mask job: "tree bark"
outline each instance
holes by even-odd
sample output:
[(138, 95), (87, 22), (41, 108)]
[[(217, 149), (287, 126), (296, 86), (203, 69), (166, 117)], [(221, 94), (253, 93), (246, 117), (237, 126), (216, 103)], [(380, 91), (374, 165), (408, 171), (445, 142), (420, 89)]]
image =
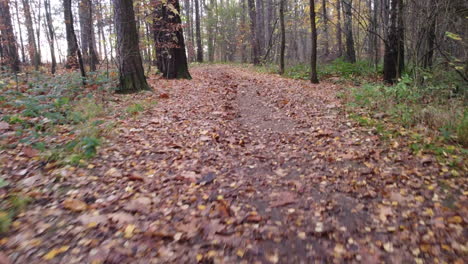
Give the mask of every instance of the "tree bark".
[(337, 20), (336, 29), (337, 48), (337, 56), (342, 58), (343, 54), (342, 33), (341, 20), (341, 1), (343, 0), (337, 0), (336, 3)]
[(310, 14), (311, 32), (312, 49), (311, 52), (311, 60), (310, 62), (311, 66), (310, 81), (313, 83), (319, 83), (318, 77), (317, 74), (317, 32), (315, 18), (316, 18), (315, 9), (315, 0), (311, 0), (309, 1), (310, 5), (310, 9), (309, 14)]
[(69, 69), (71, 68), (75, 68), (75, 69), (79, 67), (77, 56), (77, 54), (78, 48), (77, 43), (74, 39), (74, 33), (73, 22), (72, 11), (71, 0), (63, 0), (64, 12), (64, 17), (66, 33), (67, 49), (67, 56), (66, 60), (65, 67)]
[(23, 41), (22, 32), (22, 28), (21, 23), (19, 17), (18, 4), (18, 0), (15, 0), (15, 4), (16, 18), (18, 26), (19, 34), (19, 38), (20, 42), (21, 52), (22, 62), (24, 63), (26, 62), (26, 58)]
[(29, 0), (22, 0), (23, 5), (23, 9), (25, 17), (25, 22), (27, 30), (28, 40), (28, 50), (31, 63), (34, 65), (36, 71), (37, 70), (39, 69), (39, 56), (36, 43), (35, 36), (31, 14)]
[(286, 45), (285, 30), (284, 11), (285, 0), (280, 0), (279, 14), (281, 35), (280, 54), (280, 74), (284, 74), (285, 66), (284, 58), (285, 54), (285, 43)]
[(55, 47), (55, 33), (52, 22), (51, 11), (50, 0), (44, 0), (44, 4), (46, 21), (47, 27), (46, 32), (47, 32), (50, 49), (51, 57), (51, 74), (55, 74), (56, 70), (56, 66)]
[(117, 54), (117, 61), (119, 72), (119, 86), (116, 92), (119, 93), (132, 93), (144, 90), (150, 90), (145, 77), (139, 47), (138, 34), (136, 28), (135, 15), (132, 0), (113, 0), (115, 29), (117, 38), (117, 44), (116, 48)]
[(154, 1), (155, 14), (154, 25), (155, 43), (157, 50), (158, 61), (157, 61), (159, 70), (160, 70), (165, 78), (172, 79), (191, 79), (191, 78), (188, 68), (185, 45), (181, 23), (180, 12), (180, 8), (178, 0), (168, 0), (167, 5), (160, 0)]
[(323, 40), (324, 50), (324, 56), (327, 57), (329, 56), (329, 42), (328, 23), (328, 19), (326, 1), (328, 0), (322, 0), (322, 13), (323, 27), (323, 31), (324, 37), (323, 35), (324, 42)]
[(248, 0), (248, 4), (250, 20), (251, 41), (252, 57), (252, 62), (255, 66), (260, 64), (259, 57), (259, 44), (258, 39), (256, 35), (256, 13), (255, 4), (254, 0)]
[(194, 0), (195, 10), (195, 18), (196, 32), (197, 52), (197, 62), (203, 62), (203, 49), (201, 35), (200, 19), (200, 15), (199, 0)]
[(390, 26), (387, 38), (385, 42), (384, 67), (384, 81), (391, 84), (395, 83), (401, 76), (401, 74), (404, 68), (404, 48), (403, 15), (403, 0), (392, 0), (390, 6)]
[(92, 5), (91, 0), (81, 0), (79, 7), (79, 17), (81, 32), (80, 30), (81, 44), (81, 49), (83, 54), (84, 62), (89, 65), (91, 71), (95, 71), (98, 60), (97, 54), (95, 48), (95, 40), (93, 27), (92, 10)]
[(260, 58), (264, 52), (265, 48), (265, 44), (264, 25), (264, 15), (263, 0), (256, 0), (256, 34), (258, 45), (258, 54)]
[(354, 46), (354, 41), (352, 27), (352, 0), (343, 0), (343, 6), (345, 22), (346, 49), (345, 58), (346, 62), (355, 63), (356, 61), (356, 54)]
[(14, 72), (20, 72), (18, 52), (16, 44), (16, 40), (14, 35), (11, 16), (10, 11), (9, 0), (2, 0), (0, 3), (0, 30), (2, 38), (1, 39), (2, 54), (3, 59), (2, 64), (6, 64)]

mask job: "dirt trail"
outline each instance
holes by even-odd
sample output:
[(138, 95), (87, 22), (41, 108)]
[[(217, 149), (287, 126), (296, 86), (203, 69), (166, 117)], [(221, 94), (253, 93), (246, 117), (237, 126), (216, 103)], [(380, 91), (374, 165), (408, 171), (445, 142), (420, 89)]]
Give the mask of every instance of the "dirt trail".
[[(446, 180), (456, 194), (466, 189), (466, 181), (449, 179), (435, 162), (411, 155), (407, 148), (381, 141), (373, 130), (358, 127), (346, 117), (336, 96), (338, 88), (331, 84), (312, 85), (307, 82), (290, 80), (271, 75), (251, 73), (243, 69), (224, 66), (204, 66), (193, 69), (191, 81), (151, 80), (159, 93), (168, 93), (168, 99), (158, 99), (159, 103), (133, 120), (121, 121), (115, 136), (111, 138), (92, 165), (85, 168), (64, 168), (58, 171), (42, 172), (45, 178), (38, 183), (45, 195), (17, 220), (21, 223), (1, 246), (14, 263), (43, 263), (45, 255), (53, 249), (67, 246), (66, 250), (51, 259), (51, 263), (143, 263), (256, 263), (310, 263), (314, 261), (321, 263), (427, 263), (436, 261), (459, 262), (467, 247), (467, 231), (463, 223), (467, 218), (466, 195), (446, 206), (453, 195), (440, 187), (428, 187), (442, 178)], [(72, 212), (64, 208), (63, 202), (67, 197), (87, 202), (87, 210)], [(157, 95), (140, 94), (132, 98), (117, 97), (112, 100), (156, 99)]]

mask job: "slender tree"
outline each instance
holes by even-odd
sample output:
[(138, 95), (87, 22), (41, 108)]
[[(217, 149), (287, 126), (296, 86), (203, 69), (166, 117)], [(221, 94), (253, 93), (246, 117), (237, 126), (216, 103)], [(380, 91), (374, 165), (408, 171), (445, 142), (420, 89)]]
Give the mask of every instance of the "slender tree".
[(251, 41), (252, 57), (252, 62), (255, 66), (260, 64), (259, 55), (260, 57), (259, 50), (259, 44), (258, 39), (256, 35), (256, 13), (255, 4), (254, 0), (248, 0), (248, 5), (250, 20)]
[(73, 16), (71, 6), (71, 0), (64, 0), (64, 13), (66, 26), (67, 42), (68, 46), (67, 57), (66, 67), (71, 68), (75, 68), (79, 67), (81, 73), (83, 84), (84, 86), (86, 83), (86, 75), (85, 71), (81, 52), (78, 47), (78, 43), (74, 28), (73, 21)]
[(95, 48), (95, 40), (93, 26), (93, 18), (92, 5), (91, 0), (81, 0), (79, 7), (79, 18), (80, 26), (81, 48), (83, 56), (84, 62), (90, 66), (90, 71), (95, 71), (98, 58)]
[(316, 23), (315, 18), (316, 20), (315, 5), (315, 0), (311, 0), (309, 1), (310, 5), (309, 15), (310, 13), (311, 34), (312, 47), (311, 54), (311, 60), (310, 62), (311, 66), (310, 81), (313, 83), (319, 83), (318, 77), (317, 74), (317, 34)]
[[(343, 0), (337, 0), (336, 3), (336, 9), (337, 17), (336, 30), (337, 48), (337, 56), (342, 58), (343, 54), (342, 35), (341, 18), (341, 1)], [(381, 0), (376, 0), (379, 1)]]
[(386, 41), (385, 42), (384, 67), (384, 81), (388, 83), (393, 83), (397, 81), (401, 76), (402, 72), (404, 68), (404, 46), (403, 11), (403, 0), (391, 0), (390, 9), (390, 26)]
[(280, 0), (279, 14), (280, 24), (281, 35), (280, 54), (280, 74), (284, 74), (285, 63), (284, 61), (286, 41), (285, 32), (284, 10), (285, 2), (287, 0)]
[(195, 8), (195, 20), (196, 32), (197, 52), (197, 62), (203, 62), (203, 49), (201, 35), (200, 16), (199, 0), (194, 0)]
[(328, 23), (327, 5), (327, 0), (322, 0), (322, 12), (323, 30), (323, 39), (324, 51), (324, 55), (326, 58), (329, 54), (330, 53), (329, 48), (329, 42)]
[(47, 33), (50, 50), (51, 56), (51, 74), (55, 74), (56, 70), (56, 66), (55, 45), (55, 31), (52, 22), (51, 11), (50, 0), (44, 0), (44, 4), (46, 21), (46, 33)]
[(345, 27), (346, 45), (345, 60), (349, 62), (354, 63), (356, 62), (356, 54), (354, 46), (354, 40), (352, 26), (352, 0), (343, 0), (343, 6), (345, 22)]
[(37, 70), (39, 69), (39, 56), (36, 43), (35, 35), (32, 18), (31, 14), (31, 10), (29, 0), (22, 0), (26, 26), (28, 38), (28, 50), (31, 63), (34, 65), (36, 71)]
[(26, 59), (24, 47), (22, 33), (22, 28), (19, 16), (18, 5), (18, 0), (15, 0), (14, 2), (15, 6), (16, 20), (17, 20), (19, 35), (19, 39), (20, 43), (21, 51), (22, 62), (25, 63), (26, 61)]
[(20, 69), (19, 64), (19, 60), (15, 37), (13, 31), (12, 21), (10, 11), (9, 0), (0, 0), (0, 25), (1, 41), (0, 45), (2, 48), (2, 53), (4, 61), (1, 62), (8, 65), (11, 70), (18, 73)]
[(71, 0), (63, 0), (64, 12), (64, 17), (66, 33), (67, 49), (67, 56), (65, 66), (67, 68), (78, 68), (79, 66), (77, 56), (78, 47), (77, 43), (74, 38), (74, 29), (73, 24), (72, 9)]

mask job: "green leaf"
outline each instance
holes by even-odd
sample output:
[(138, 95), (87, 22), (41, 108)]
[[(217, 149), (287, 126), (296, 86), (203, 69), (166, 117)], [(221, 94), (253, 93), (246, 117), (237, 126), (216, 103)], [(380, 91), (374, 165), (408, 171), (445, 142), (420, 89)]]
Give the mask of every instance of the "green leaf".
[(462, 39), (460, 35), (450, 32), (449, 33), (448, 31), (444, 34), (448, 37), (454, 40), (461, 41)]

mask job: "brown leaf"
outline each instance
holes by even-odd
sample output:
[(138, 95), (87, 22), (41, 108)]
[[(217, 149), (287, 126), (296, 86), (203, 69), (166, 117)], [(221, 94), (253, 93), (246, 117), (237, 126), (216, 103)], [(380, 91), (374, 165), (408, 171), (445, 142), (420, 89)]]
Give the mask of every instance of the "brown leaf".
[(296, 197), (294, 193), (289, 192), (285, 191), (286, 192), (280, 192), (276, 194), (274, 194), (275, 197), (273, 201), (271, 201), (270, 206), (273, 207), (279, 207), (294, 203), (296, 202)]
[(37, 156), (38, 152), (37, 150), (32, 148), (28, 146), (29, 147), (24, 147), (23, 150), (24, 155), (30, 158), (32, 158), (36, 156)]
[(10, 127), (10, 126), (7, 122), (3, 121), (0, 121), (0, 131), (4, 131), (9, 129)]
[(3, 254), (5, 253), (0, 252), (0, 264), (11, 264), (11, 262), (7, 256), (8, 255)]
[(127, 211), (132, 212), (136, 212), (145, 213), (149, 212), (150, 207), (151, 203), (151, 199), (147, 197), (140, 197), (135, 199), (134, 199), (127, 203), (124, 208)]
[(117, 223), (121, 225), (135, 222), (135, 217), (132, 215), (127, 213), (121, 212), (118, 212), (110, 214), (108, 216), (111, 220), (112, 221)]
[(168, 99), (169, 97), (170, 96), (166, 93), (161, 93), (159, 96), (160, 99)]
[(61, 204), (67, 209), (76, 212), (78, 212), (86, 210), (88, 206), (87, 205), (85, 202), (75, 199), (67, 199)]

